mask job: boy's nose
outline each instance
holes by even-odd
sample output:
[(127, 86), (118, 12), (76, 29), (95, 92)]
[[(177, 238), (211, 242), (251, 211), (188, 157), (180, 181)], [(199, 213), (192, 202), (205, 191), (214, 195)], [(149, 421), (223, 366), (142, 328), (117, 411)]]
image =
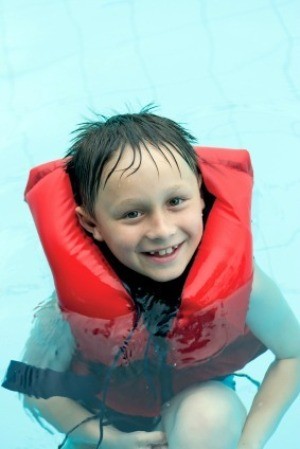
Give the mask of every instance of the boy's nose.
[(169, 214), (164, 213), (160, 212), (156, 212), (151, 218), (149, 222), (149, 226), (147, 236), (150, 239), (165, 239), (170, 237), (176, 233), (176, 228), (174, 223)]

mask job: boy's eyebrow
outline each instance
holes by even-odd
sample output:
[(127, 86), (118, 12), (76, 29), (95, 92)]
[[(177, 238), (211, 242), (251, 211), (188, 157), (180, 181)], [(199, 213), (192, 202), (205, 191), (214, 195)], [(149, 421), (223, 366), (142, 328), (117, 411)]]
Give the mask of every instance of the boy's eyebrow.
[(140, 198), (126, 198), (114, 205), (114, 207), (119, 208), (137, 206), (145, 205), (146, 203), (147, 202)]
[[(114, 207), (125, 207), (133, 205), (135, 206), (144, 205), (148, 203), (148, 201), (140, 197), (128, 197), (130, 198), (125, 198), (121, 200), (114, 205)], [(170, 196), (168, 195), (174, 194), (180, 189), (184, 186), (178, 184), (166, 189), (165, 194), (165, 196)]]

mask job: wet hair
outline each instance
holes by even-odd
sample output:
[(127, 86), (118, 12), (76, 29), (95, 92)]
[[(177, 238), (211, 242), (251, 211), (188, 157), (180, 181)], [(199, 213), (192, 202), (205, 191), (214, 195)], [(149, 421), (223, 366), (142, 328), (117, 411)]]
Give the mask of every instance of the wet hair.
[[(101, 115), (99, 120), (81, 123), (75, 131), (72, 145), (67, 154), (66, 170), (69, 175), (75, 199), (78, 205), (82, 205), (89, 215), (94, 218), (94, 205), (101, 180), (104, 187), (121, 160), (126, 146), (132, 147), (132, 160), (121, 176), (127, 171), (131, 174), (138, 170), (141, 164), (143, 149), (148, 152), (158, 170), (155, 160), (149, 148), (149, 144), (159, 150), (168, 163), (173, 160), (179, 169), (174, 153), (175, 151), (184, 159), (196, 176), (199, 174), (197, 156), (192, 145), (196, 140), (183, 126), (170, 119), (153, 114), (152, 111), (155, 106), (151, 105), (146, 106), (138, 113), (128, 113), (115, 115), (108, 117)], [(119, 151), (116, 162), (104, 180), (101, 177), (106, 163)]]

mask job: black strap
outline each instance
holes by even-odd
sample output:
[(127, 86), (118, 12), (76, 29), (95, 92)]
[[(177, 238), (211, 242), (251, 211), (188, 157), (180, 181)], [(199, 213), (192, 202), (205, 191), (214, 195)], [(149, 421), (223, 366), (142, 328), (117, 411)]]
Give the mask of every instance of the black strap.
[(46, 399), (55, 396), (67, 397), (74, 400), (95, 399), (96, 395), (100, 393), (101, 389), (101, 383), (97, 377), (93, 375), (79, 375), (70, 371), (60, 372), (50, 369), (43, 369), (21, 362), (15, 361), (11, 361), (2, 384), (3, 387), (9, 390), (14, 391), (30, 396)]

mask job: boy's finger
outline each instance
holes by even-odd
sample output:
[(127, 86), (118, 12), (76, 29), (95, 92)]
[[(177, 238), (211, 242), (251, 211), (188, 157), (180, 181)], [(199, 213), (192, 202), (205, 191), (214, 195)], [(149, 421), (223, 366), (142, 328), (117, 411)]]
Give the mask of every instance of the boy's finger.
[(161, 431), (153, 431), (149, 434), (151, 435), (151, 440), (154, 442), (150, 443), (155, 446), (156, 445), (162, 445), (162, 446), (166, 445), (167, 441), (166, 433)]
[(154, 431), (152, 432), (145, 432), (145, 433), (140, 441), (143, 445), (149, 446), (152, 447), (152, 445), (155, 449), (160, 446), (165, 446), (167, 442), (166, 435), (164, 432), (160, 431)]

